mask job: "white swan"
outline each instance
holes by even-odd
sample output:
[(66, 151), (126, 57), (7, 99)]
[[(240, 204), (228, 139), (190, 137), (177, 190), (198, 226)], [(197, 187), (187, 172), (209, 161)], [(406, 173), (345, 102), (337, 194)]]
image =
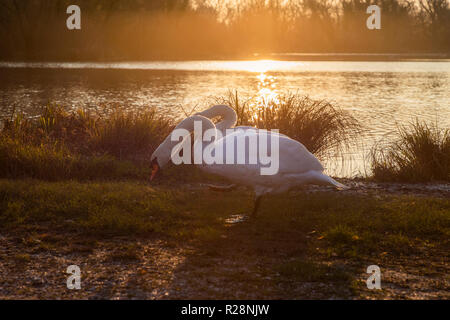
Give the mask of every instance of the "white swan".
[(241, 126), (235, 127), (237, 120), (237, 115), (234, 109), (226, 105), (215, 105), (208, 109), (201, 112), (194, 114), (206, 117), (210, 119), (217, 117), (221, 117), (223, 119), (215, 125), (217, 130), (218, 130), (222, 133), (222, 137), (226, 135), (226, 129), (234, 128), (238, 129), (247, 130), (251, 129), (258, 130), (257, 128), (249, 126)]
[[(250, 164), (248, 160), (245, 164), (224, 164), (198, 165), (204, 170), (225, 177), (236, 183), (252, 187), (255, 193), (255, 203), (253, 215), (255, 215), (259, 207), (262, 196), (269, 193), (283, 193), (297, 186), (307, 184), (330, 185), (340, 189), (348, 188), (323, 173), (324, 169), (318, 159), (313, 155), (299, 142), (281, 134), (277, 134), (279, 139), (279, 171), (273, 175), (261, 175), (262, 163)], [(232, 108), (222, 105), (213, 107), (203, 112), (183, 120), (175, 129), (185, 129), (189, 132), (193, 132), (195, 120), (201, 122), (203, 131), (210, 129), (215, 129), (223, 132), (236, 124), (236, 114)], [(171, 160), (172, 149), (180, 142), (171, 140), (170, 134), (151, 156), (152, 166), (151, 181), (158, 171)], [(243, 134), (249, 137), (256, 135), (258, 139), (264, 133), (252, 127), (240, 127), (248, 130), (242, 130), (231, 133), (216, 141), (206, 143), (202, 141), (203, 145), (216, 150), (222, 150), (224, 159), (226, 159), (226, 146), (230, 139), (237, 139)], [(208, 118), (218, 116), (223, 116), (223, 120), (216, 125)], [(249, 149), (246, 143), (245, 159), (249, 159)], [(275, 133), (267, 132), (268, 136)]]

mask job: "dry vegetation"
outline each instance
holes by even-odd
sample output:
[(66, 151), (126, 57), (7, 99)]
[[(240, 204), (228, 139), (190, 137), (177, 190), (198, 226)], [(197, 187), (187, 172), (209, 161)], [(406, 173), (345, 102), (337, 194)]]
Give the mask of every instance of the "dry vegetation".
[(380, 145), (376, 146), (372, 149), (371, 156), (373, 174), (373, 178), (379, 181), (410, 182), (450, 181), (450, 131), (447, 129), (442, 129), (434, 125), (417, 121), (408, 127), (406, 126), (398, 128), (398, 138), (387, 145)]

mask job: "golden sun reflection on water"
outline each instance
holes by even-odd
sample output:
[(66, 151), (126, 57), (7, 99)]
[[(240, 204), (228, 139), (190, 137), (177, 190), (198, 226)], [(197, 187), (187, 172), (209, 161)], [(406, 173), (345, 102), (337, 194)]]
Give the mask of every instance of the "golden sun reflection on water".
[(252, 117), (254, 121), (258, 119), (260, 115), (265, 109), (269, 108), (273, 109), (274, 105), (279, 104), (279, 95), (278, 91), (276, 87), (276, 77), (271, 75), (266, 74), (265, 72), (261, 72), (260, 74), (255, 77), (258, 79), (258, 90), (256, 94), (250, 102), (250, 107), (253, 111), (253, 115)]

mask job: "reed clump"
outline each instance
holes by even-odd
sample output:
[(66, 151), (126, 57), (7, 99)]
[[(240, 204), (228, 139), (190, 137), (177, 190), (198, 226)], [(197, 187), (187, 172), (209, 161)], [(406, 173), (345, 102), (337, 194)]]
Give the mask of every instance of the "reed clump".
[(61, 146), (74, 153), (88, 156), (106, 154), (124, 160), (143, 160), (148, 159), (153, 151), (170, 132), (173, 126), (171, 119), (160, 115), (154, 108), (143, 110), (135, 110), (131, 111), (115, 106), (105, 107), (103, 112), (81, 109), (73, 111), (66, 111), (62, 106), (50, 105), (42, 108), (40, 114), (34, 119), (27, 118), (21, 113), (4, 122), (2, 136), (6, 136), (26, 144), (39, 145), (49, 145), (55, 144)]
[(371, 151), (371, 157), (373, 176), (374, 179), (379, 181), (414, 182), (450, 181), (450, 130), (439, 128), (437, 125), (420, 122), (417, 120), (409, 126), (398, 127), (397, 137), (395, 140), (386, 145), (375, 145)]
[(81, 109), (73, 111), (67, 111), (61, 106), (50, 105), (43, 108), (38, 117), (28, 118), (19, 113), (3, 123), (3, 128), (0, 134), (0, 176), (9, 178), (28, 177), (50, 180), (57, 180), (74, 178), (79, 179), (141, 177), (148, 176), (148, 165), (144, 165), (150, 158), (153, 151), (170, 132), (172, 125), (172, 120), (159, 116), (155, 109), (129, 112), (119, 108), (112, 108), (108, 113), (94, 112)]

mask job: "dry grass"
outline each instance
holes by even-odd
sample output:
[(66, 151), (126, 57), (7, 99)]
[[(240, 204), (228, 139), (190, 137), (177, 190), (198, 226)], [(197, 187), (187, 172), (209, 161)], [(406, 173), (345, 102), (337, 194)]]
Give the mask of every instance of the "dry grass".
[(50, 180), (72, 179), (121, 178), (139, 178), (148, 176), (148, 169), (145, 164), (154, 150), (171, 130), (171, 120), (159, 116), (153, 108), (147, 111), (126, 112), (120, 108), (113, 109), (108, 113), (93, 113), (81, 109), (71, 112), (66, 112), (63, 107), (50, 105), (43, 108), (40, 116), (34, 119), (25, 118), (22, 114), (15, 115), (12, 119), (5, 122), (0, 135), (0, 176), (10, 178), (27, 177)]
[(372, 150), (371, 155), (373, 175), (374, 179), (381, 181), (416, 182), (439, 181), (450, 181), (450, 131), (447, 129), (441, 129), (436, 126), (417, 121), (408, 127), (400, 127), (398, 130), (398, 136), (396, 140), (385, 146), (376, 145)]
[(169, 134), (172, 127), (172, 120), (162, 116), (153, 108), (145, 110), (128, 111), (118, 106), (105, 106), (105, 112), (96, 112), (80, 109), (69, 112), (59, 105), (49, 105), (42, 108), (39, 116), (35, 119), (27, 119), (21, 114), (13, 116), (11, 120), (5, 122), (2, 136), (7, 136), (24, 144), (40, 145), (45, 144), (64, 146), (71, 152), (84, 155), (90, 155), (107, 154), (121, 159), (134, 160), (138, 158), (143, 159), (148, 158), (161, 141)]

